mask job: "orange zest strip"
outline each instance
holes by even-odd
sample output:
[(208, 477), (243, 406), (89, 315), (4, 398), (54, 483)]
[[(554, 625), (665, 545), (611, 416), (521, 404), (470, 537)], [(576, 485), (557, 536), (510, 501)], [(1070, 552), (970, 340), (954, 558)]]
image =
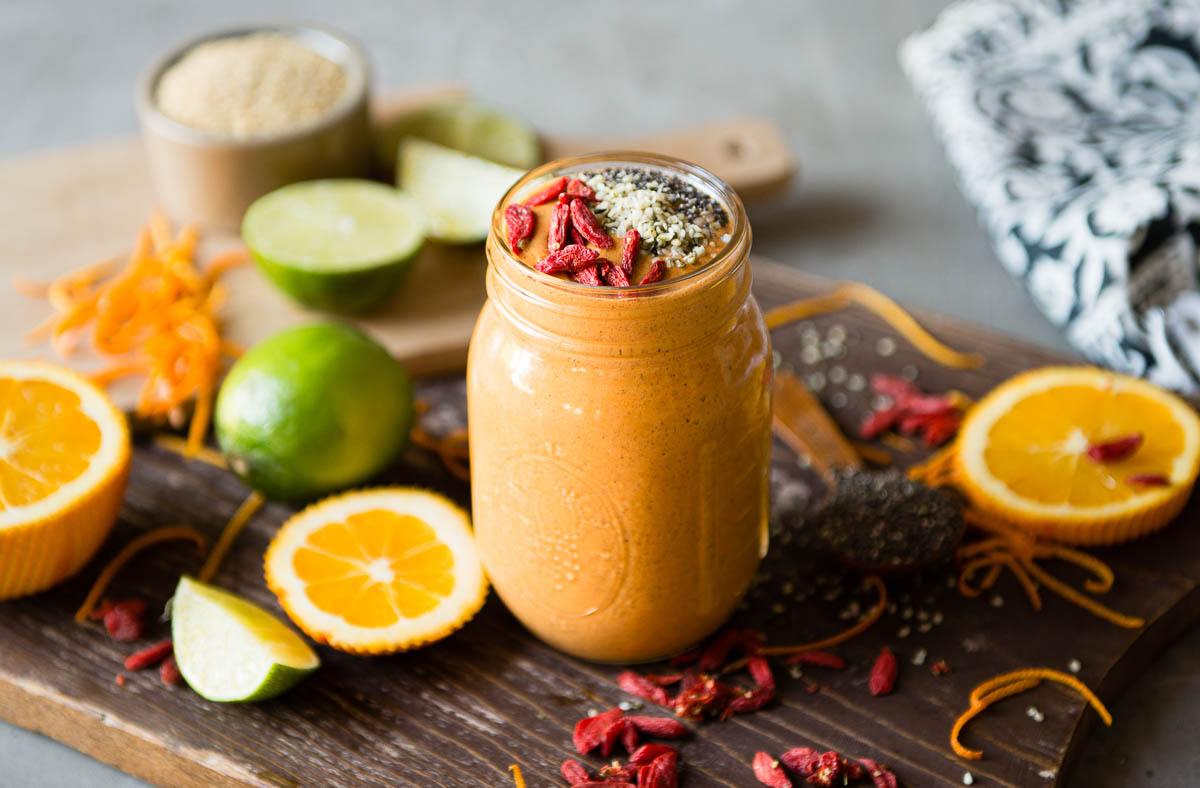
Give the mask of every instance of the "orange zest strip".
[(157, 528), (146, 532), (133, 539), (120, 550), (116, 556), (105, 565), (74, 617), (75, 621), (80, 622), (86, 621), (113, 579), (123, 566), (143, 549), (165, 541), (186, 539), (195, 543), (198, 552), (202, 553), (207, 543), (206, 538), (196, 530), (186, 526), (176, 525)]
[(1111, 714), (1103, 703), (1085, 684), (1069, 674), (1046, 668), (1025, 668), (996, 676), (983, 682), (971, 691), (969, 708), (958, 717), (950, 732), (950, 744), (955, 753), (964, 759), (977, 760), (983, 757), (982, 751), (969, 749), (960, 743), (961, 732), (967, 723), (995, 702), (1036, 687), (1044, 680), (1052, 681), (1070, 687), (1083, 696), (1099, 715), (1106, 726), (1112, 726)]
[[(419, 426), (414, 426), (410, 434), (410, 439), (413, 444), (438, 454), (440, 460), (447, 471), (456, 477), (465, 481), (470, 481), (469, 456), (469, 435), (467, 430), (463, 428), (455, 429), (443, 437), (434, 436)], [(425, 412), (429, 407), (421, 400), (417, 400), (414, 408), (418, 415)]]
[(947, 367), (958, 369), (973, 369), (982, 366), (984, 359), (981, 354), (956, 351), (942, 343), (925, 330), (911, 315), (891, 299), (869, 286), (855, 282), (843, 282), (832, 292), (809, 299), (804, 299), (769, 310), (764, 317), (769, 328), (773, 329), (785, 324), (816, 315), (841, 310), (853, 303), (867, 309), (889, 324), (915, 348), (932, 360)]
[(202, 582), (208, 582), (217, 572), (225, 556), (244, 527), (264, 503), (264, 497), (259, 492), (252, 492), (243, 502), (236, 511), (223, 530), (200, 571), (197, 575), (197, 579)]
[(213, 401), (213, 392), (211, 383), (205, 383), (196, 394), (196, 400), (195, 409), (189, 427), (184, 453), (188, 457), (194, 457), (204, 445), (204, 439), (207, 432), (210, 419)]
[[(820, 640), (796, 645), (764, 647), (758, 650), (757, 655), (774, 656), (790, 655), (801, 652), (826, 649), (848, 641), (865, 631), (880, 619), (887, 605), (887, 591), (885, 582), (877, 575), (871, 575), (865, 578), (865, 582), (876, 590), (877, 601), (870, 611), (858, 622), (849, 628), (837, 634)], [(734, 672), (747, 665), (748, 659), (740, 659), (730, 664), (722, 670), (722, 673)]]
[(131, 361), (114, 364), (100, 370), (90, 373), (87, 377), (94, 383), (103, 386), (123, 377), (138, 374), (143, 374), (149, 369), (145, 363)]
[(857, 453), (869, 464), (882, 467), (890, 466), (893, 462), (893, 458), (887, 451), (866, 443), (858, 442), (852, 442), (852, 446)]
[(515, 788), (526, 788), (526, 784), (522, 772), (521, 767), (516, 763), (509, 765), (509, 769), (512, 773)]
[(204, 267), (204, 275), (210, 282), (214, 280), (227, 270), (250, 263), (250, 256), (248, 250), (243, 247), (236, 247), (220, 253), (213, 257)]
[(188, 459), (197, 460), (222, 469), (227, 469), (227, 464), (222, 454), (218, 451), (206, 446), (201, 446), (199, 450), (189, 456), (186, 452), (186, 440), (175, 435), (167, 433), (156, 433), (153, 438), (153, 442), (160, 447), (178, 454)]

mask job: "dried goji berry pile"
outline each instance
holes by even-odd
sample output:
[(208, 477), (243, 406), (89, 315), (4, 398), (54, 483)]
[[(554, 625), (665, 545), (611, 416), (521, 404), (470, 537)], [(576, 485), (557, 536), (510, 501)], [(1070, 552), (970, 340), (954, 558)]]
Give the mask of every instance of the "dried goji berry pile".
[(690, 734), (688, 728), (675, 719), (637, 715), (626, 716), (621, 709), (617, 708), (580, 720), (575, 726), (573, 742), (578, 752), (585, 755), (598, 748), (603, 757), (610, 758), (619, 742), (629, 755), (629, 762), (624, 764), (614, 761), (600, 769), (594, 777), (585, 767), (573, 760), (564, 761), (560, 772), (571, 786), (604, 784), (610, 787), (628, 785), (640, 788), (676, 788), (678, 782), (679, 754), (673, 747), (661, 744), (640, 744), (640, 736), (646, 736), (663, 739), (680, 739)]
[[(513, 251), (520, 251), (524, 242), (532, 237), (537, 219), (530, 208), (556, 200), (547, 230), (547, 246), (549, 253), (535, 264), (536, 270), (551, 274), (566, 274), (576, 282), (593, 286), (628, 287), (640, 244), (640, 233), (635, 229), (628, 230), (623, 239), (621, 263), (617, 265), (605, 260), (590, 244), (601, 249), (610, 249), (615, 242), (595, 216), (587, 204), (596, 200), (595, 192), (581, 180), (561, 176), (521, 202), (509, 205), (504, 212), (509, 246)], [(655, 260), (638, 284), (648, 284), (659, 281), (664, 277), (666, 268), (661, 260)]]
[(865, 440), (872, 440), (892, 428), (902, 435), (913, 435), (920, 434), (927, 447), (941, 446), (955, 435), (962, 421), (962, 396), (951, 393), (940, 395), (927, 394), (906, 379), (895, 375), (876, 373), (871, 378), (871, 388), (875, 393), (891, 400), (891, 406), (873, 411), (859, 426), (859, 435)]
[[(149, 605), (142, 599), (129, 599), (118, 602), (103, 600), (89, 616), (94, 620), (102, 620), (109, 635), (116, 640), (127, 642), (141, 640), (146, 634), (145, 615)], [(146, 647), (128, 656), (123, 663), (126, 670), (135, 671), (158, 665), (161, 680), (168, 685), (177, 684), (183, 679), (174, 658), (172, 641), (168, 638)], [(125, 676), (117, 674), (116, 681), (120, 687), (125, 685)]]
[(850, 760), (835, 751), (819, 752), (812, 748), (798, 747), (785, 752), (777, 759), (762, 750), (756, 754), (752, 764), (754, 775), (762, 784), (775, 788), (792, 788), (793, 784), (783, 766), (806, 778), (806, 783), (823, 788), (836, 785), (848, 785), (856, 780), (870, 779), (876, 788), (898, 788), (899, 783), (895, 775), (886, 767), (869, 758)]

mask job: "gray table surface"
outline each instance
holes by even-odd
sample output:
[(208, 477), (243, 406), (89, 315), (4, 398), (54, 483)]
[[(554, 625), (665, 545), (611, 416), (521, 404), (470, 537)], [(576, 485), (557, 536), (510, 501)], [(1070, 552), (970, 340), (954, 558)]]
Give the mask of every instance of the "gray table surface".
[[(772, 117), (784, 128), (801, 164), (803, 177), (786, 197), (751, 211), (757, 252), (823, 276), (863, 280), (908, 303), (936, 308), (1030, 340), (1065, 349), (1066, 345), (1017, 284), (1001, 270), (954, 179), (896, 60), (897, 44), (906, 34), (931, 22), (946, 0), (689, 0), (554, 4), (514, 0), (466, 3), (377, 0), (167, 3), (4, 0), (0, 4), (0, 156), (132, 133), (136, 127), (131, 97), (136, 76), (165, 46), (205, 29), (264, 19), (301, 19), (336, 26), (359, 38), (372, 53), (376, 85), (392, 89), (454, 80), (524, 115), (539, 127), (564, 134), (621, 136), (750, 114)], [(1115, 726), (1097, 733), (1086, 748), (1071, 786), (1200, 786), (1200, 753), (1193, 736), (1200, 722), (1200, 631), (1193, 631), (1160, 658), (1115, 706)], [(113, 788), (145, 785), (44, 737), (0, 723), (0, 786)]]

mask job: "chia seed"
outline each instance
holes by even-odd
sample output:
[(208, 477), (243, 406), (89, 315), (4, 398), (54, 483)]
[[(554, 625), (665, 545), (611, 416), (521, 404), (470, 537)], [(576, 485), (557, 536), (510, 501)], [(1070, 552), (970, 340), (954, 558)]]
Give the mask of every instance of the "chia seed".
[[(851, 471), (837, 474), (833, 499), (816, 516), (814, 534), (825, 550), (854, 568), (866, 571), (895, 572), (908, 571), (934, 562), (946, 556), (958, 542), (964, 530), (960, 501), (950, 492), (931, 488), (910, 480), (899, 470), (877, 472)], [(914, 611), (906, 605), (902, 617), (910, 620)]]
[(648, 253), (661, 257), (668, 267), (682, 267), (692, 264), (709, 253), (711, 244), (724, 232), (729, 221), (727, 213), (717, 200), (697, 187), (678, 177), (649, 169), (613, 167), (581, 173), (577, 176), (595, 191), (597, 200), (592, 206), (592, 210), (605, 229), (619, 238), (633, 227), (640, 232), (642, 246)]

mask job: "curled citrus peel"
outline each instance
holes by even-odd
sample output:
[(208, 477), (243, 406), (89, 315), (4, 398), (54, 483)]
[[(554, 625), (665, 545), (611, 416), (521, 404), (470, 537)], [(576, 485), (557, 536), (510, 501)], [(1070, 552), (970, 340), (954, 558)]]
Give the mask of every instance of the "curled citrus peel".
[(966, 724), (996, 702), (1036, 687), (1044, 680), (1056, 682), (1072, 688), (1082, 695), (1097, 712), (1106, 726), (1110, 726), (1112, 722), (1111, 714), (1103, 703), (1085, 684), (1071, 675), (1047, 668), (1027, 668), (1013, 671), (990, 678), (974, 688), (970, 695), (970, 706), (955, 721), (950, 734), (950, 744), (955, 753), (964, 759), (979, 760), (983, 755), (982, 751), (969, 749), (960, 743), (960, 735)]
[(207, 543), (206, 538), (193, 528), (181, 525), (158, 527), (140, 535), (128, 543), (104, 566), (74, 617), (75, 621), (80, 622), (86, 621), (117, 574), (127, 562), (147, 548), (163, 542), (175, 540), (190, 540), (196, 545), (198, 552), (202, 553)]

